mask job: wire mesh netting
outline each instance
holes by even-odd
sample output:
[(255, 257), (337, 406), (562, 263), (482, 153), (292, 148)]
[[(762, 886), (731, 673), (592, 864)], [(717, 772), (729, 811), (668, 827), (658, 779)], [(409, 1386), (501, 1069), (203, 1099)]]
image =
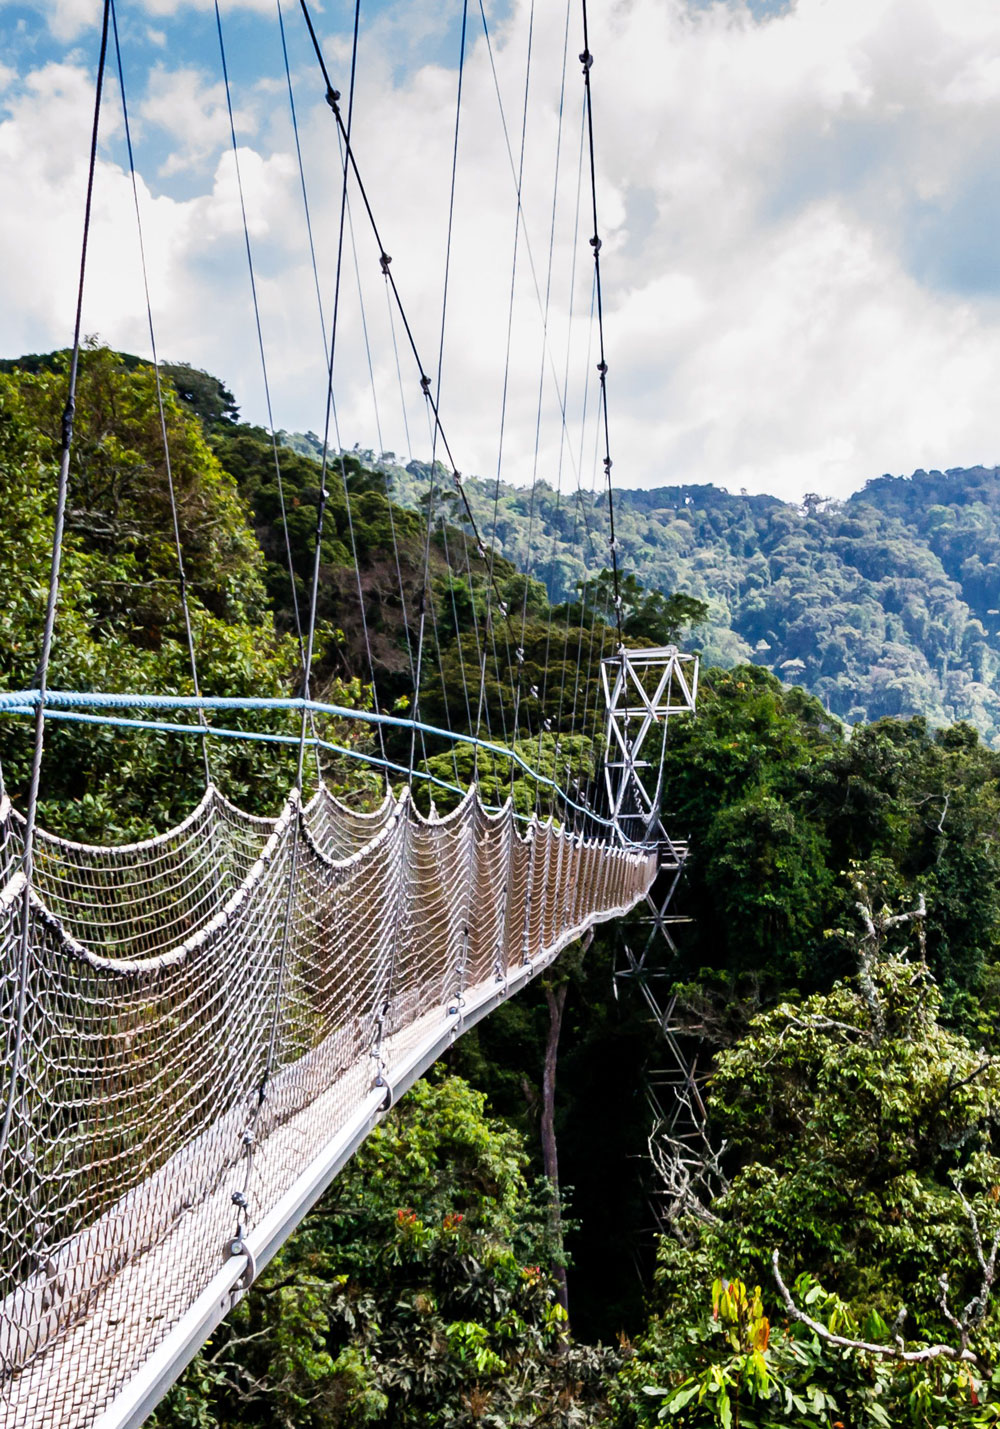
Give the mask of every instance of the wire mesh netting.
[(597, 922), (620, 915), (643, 897), (655, 873), (654, 857), (593, 842), (543, 823), (519, 835), (510, 807), (490, 815), (472, 790), (448, 817), (423, 819), (406, 794), (362, 815), (321, 790), (304, 809), (294, 793), (277, 819), (251, 818), (212, 788), (184, 824), (157, 839), (118, 848), (90, 847), (38, 833), (30, 890), (21, 869), (22, 822), (5, 798), (0, 803), (0, 1018), (6, 1037), (3, 1088), (11, 1092), (9, 1136), (0, 1156), (0, 1420), (7, 1429), (90, 1425), (177, 1323), (222, 1266), (237, 1224), (248, 1234), (261, 1225), (377, 1087), (388, 1086), (415, 1051), (507, 984), (514, 970), (542, 963)]

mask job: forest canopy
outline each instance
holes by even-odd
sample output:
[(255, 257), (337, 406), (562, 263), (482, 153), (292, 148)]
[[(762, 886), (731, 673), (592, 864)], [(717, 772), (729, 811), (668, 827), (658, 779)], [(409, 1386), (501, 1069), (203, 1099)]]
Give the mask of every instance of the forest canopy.
[[(644, 936), (637, 923), (604, 931), (455, 1044), (447, 1063), (396, 1107), (156, 1413), (159, 1429), (591, 1426), (852, 1429), (1000, 1424), (1000, 1316), (993, 1285), (1000, 1251), (1000, 754), (991, 747), (1000, 588), (992, 546), (997, 472), (885, 478), (840, 507), (811, 497), (801, 509), (698, 487), (622, 495), (622, 634), (633, 645), (699, 639), (707, 652), (697, 719), (675, 722), (664, 752), (665, 823), (692, 844), (671, 949), (656, 969), (707, 1075), (705, 1140), (696, 1159), (680, 1162), (668, 1130), (650, 1127), (641, 1087), (663, 1050), (637, 987), (621, 980), (621, 939)], [(502, 601), (523, 614), (523, 646), (497, 649), (480, 712), (465, 703), (492, 597), (454, 503), (434, 498), (439, 521), (427, 535), (428, 494), (442, 474), (356, 452), (336, 454), (319, 560), (317, 686), (338, 702), (500, 729), (549, 775), (586, 785), (596, 772), (602, 720), (597, 664), (618, 637), (605, 558), (576, 565), (585, 514), (546, 488), (535, 494), (546, 556), (522, 574), (530, 494), (502, 489), (494, 577)], [(297, 690), (320, 492), (319, 438), (273, 436), (240, 420), (237, 398), (211, 374), (178, 363), (163, 369), (166, 419), (199, 677), (207, 692), (283, 694)], [(85, 352), (52, 683), (71, 688), (189, 693), (192, 686), (152, 368), (96, 345)], [(66, 355), (46, 354), (0, 364), (0, 674), (10, 688), (33, 685), (49, 556)], [(88, 732), (52, 721), (45, 768), (43, 820), (77, 837), (118, 841), (167, 827), (199, 798), (200, 742), (131, 730)], [(212, 776), (247, 808), (270, 812), (294, 776), (285, 748), (211, 741)], [(429, 771), (535, 809), (535, 788), (489, 759), (438, 744), (419, 751)], [(11, 796), (23, 798), (30, 755), (27, 724), (0, 721), (0, 760)], [(341, 792), (372, 800), (385, 786), (327, 755), (323, 774)], [(417, 681), (410, 648), (425, 582), (435, 660)], [(378, 753), (372, 734), (346, 718), (325, 732), (352, 753)], [(545, 1178), (539, 1131), (545, 1117), (559, 1150), (559, 1184)], [(649, 1235), (649, 1194), (660, 1208), (659, 1235)]]

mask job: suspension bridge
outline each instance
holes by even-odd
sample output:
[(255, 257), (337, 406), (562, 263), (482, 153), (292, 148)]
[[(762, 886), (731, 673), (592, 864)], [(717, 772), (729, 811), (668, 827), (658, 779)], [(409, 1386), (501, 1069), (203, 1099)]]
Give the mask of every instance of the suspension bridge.
[[(647, 901), (663, 920), (665, 903), (652, 892), (666, 865), (672, 889), (684, 853), (660, 824), (660, 790), (649, 793), (650, 750), (669, 716), (694, 707), (697, 664), (672, 648), (630, 653), (622, 632), (613, 502), (586, 7), (583, 11), (581, 166), (588, 155), (593, 207), (594, 306), (598, 336), (595, 428), (606, 482), (612, 610), (604, 612), (615, 646), (604, 658), (608, 752), (603, 780), (560, 782), (526, 758), (553, 724), (543, 712), (525, 740), (514, 737), (528, 718), (522, 651), (527, 594), (519, 626), (496, 584), (496, 536), (477, 524), (445, 435), (434, 384), (426, 374), (355, 157), (350, 118), (331, 79), (307, 4), (300, 5), (340, 142), (342, 194), (336, 286), (325, 352), (327, 403), (310, 608), (295, 612), (301, 653), (300, 694), (291, 699), (249, 700), (203, 692), (188, 598), (148, 285), (147, 306), (193, 694), (60, 691), (49, 688), (72, 446), (86, 259), (105, 66), (114, 45), (141, 249), (142, 233), (115, 0), (104, 2), (75, 334), (60, 458), (52, 566), (35, 686), (0, 692), (0, 716), (34, 725), (33, 759), (22, 812), (0, 786), (0, 1024), (5, 1038), (0, 1131), (0, 1418), (6, 1429), (117, 1429), (140, 1424), (390, 1106), (457, 1037), (548, 967), (567, 944)], [(413, 713), (346, 709), (311, 698), (320, 558), (334, 401), (335, 346), (349, 180), (373, 230), (382, 274), (416, 362), (433, 447), (446, 455), (463, 513), (461, 562), (480, 561), (485, 602), (466, 725), (432, 726), (419, 717), (420, 682), (434, 655), (425, 604), (405, 614), (413, 664)], [(111, 846), (81, 844), (38, 825), (46, 725), (58, 721), (202, 740), (206, 792), (185, 821), (155, 838)], [(283, 740), (297, 749), (297, 778), (281, 810), (271, 818), (241, 811), (213, 781), (210, 748), (223, 738)], [(420, 812), (413, 789), (432, 774), (425, 755), (432, 742), (470, 746), (532, 782), (536, 812), (519, 815), (512, 800), (491, 804), (475, 782), (446, 814)], [(380, 736), (380, 750), (362, 756), (399, 785), (370, 809), (336, 798), (323, 782), (319, 718), (363, 721)], [(495, 738), (482, 688), (499, 640), (510, 649), (510, 740)], [(299, 721), (298, 734), (263, 734), (241, 726), (241, 716), (261, 707)], [(266, 387), (266, 363), (245, 209), (246, 250)], [(386, 756), (384, 731), (409, 736), (409, 760)], [(239, 175), (221, 11), (214, 10)], [(307, 795), (307, 749), (317, 754), (315, 792)], [(434, 519), (433, 494), (426, 511), (427, 549)]]

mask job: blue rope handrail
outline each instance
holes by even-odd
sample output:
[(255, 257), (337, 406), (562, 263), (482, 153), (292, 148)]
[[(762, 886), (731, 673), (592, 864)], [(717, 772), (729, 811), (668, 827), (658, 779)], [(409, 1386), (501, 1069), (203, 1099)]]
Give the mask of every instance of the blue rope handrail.
[[(250, 741), (299, 744), (299, 736), (198, 725), (80, 713), (74, 706), (103, 710), (188, 710), (201, 713), (216, 710), (227, 710), (324, 715), (375, 725), (418, 731), (430, 736), (474, 747), (511, 762), (542, 788), (550, 789), (566, 806), (599, 825), (613, 829), (614, 823), (575, 800), (553, 779), (532, 768), (520, 754), (493, 741), (390, 714), (347, 707), (299, 697), (264, 697), (171, 695), (46, 690), (43, 698), (47, 718), (199, 737), (213, 736)], [(0, 691), (0, 714), (31, 715), (43, 701), (41, 690)], [(308, 743), (409, 777), (409, 767), (312, 736)], [(412, 771), (450, 793), (464, 794), (465, 790), (425, 771)]]

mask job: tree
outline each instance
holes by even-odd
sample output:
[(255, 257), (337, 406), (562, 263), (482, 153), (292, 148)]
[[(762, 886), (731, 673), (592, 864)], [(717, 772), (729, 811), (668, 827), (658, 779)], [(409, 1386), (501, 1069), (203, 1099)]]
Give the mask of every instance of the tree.
[(340, 1426), (456, 1426), (552, 1426), (563, 1429), (599, 1422), (603, 1402), (602, 1374), (617, 1363), (615, 1355), (571, 1346), (550, 1273), (542, 1192), (528, 1184), (523, 1143), (514, 1132), (487, 1114), (484, 1096), (453, 1077), (420, 1082), (378, 1128), (168, 1397), (152, 1423), (159, 1429), (293, 1426), (298, 1429), (336, 1429)]
[[(95, 346), (82, 353), (78, 392), (77, 440), (72, 457), (63, 574), (50, 677), (51, 688), (190, 694), (192, 679), (179, 586), (171, 504), (152, 369)], [(299, 654), (293, 641), (276, 634), (266, 600), (263, 561), (234, 481), (205, 444), (201, 424), (166, 393), (165, 410), (181, 542), (188, 578), (188, 599), (201, 687), (209, 695), (286, 695), (295, 677)], [(35, 371), (0, 375), (0, 501), (5, 517), (0, 535), (0, 669), (10, 689), (33, 687), (48, 578), (65, 372), (61, 359)], [(97, 841), (142, 837), (178, 823), (199, 799), (204, 783), (200, 739), (121, 728), (76, 725), (50, 720), (40, 821), (55, 832)], [(229, 795), (254, 811), (272, 813), (294, 778), (294, 752), (280, 745), (214, 739), (210, 744), (212, 776)], [(7, 718), (0, 726), (0, 755), (7, 787), (15, 801), (23, 796), (29, 776), (32, 734), (28, 722)], [(241, 721), (247, 732), (290, 733), (296, 726), (283, 716), (249, 712)], [(354, 697), (346, 683), (339, 689), (345, 703)], [(356, 740), (358, 734), (342, 730), (340, 742)]]
[(207, 431), (221, 425), (227, 426), (236, 424), (239, 417), (239, 409), (232, 394), (221, 381), (203, 370), (181, 363), (161, 363), (160, 368), (162, 374), (172, 385), (179, 398), (201, 421)]
[[(924, 1424), (916, 1391), (922, 1363), (944, 1358), (952, 1364), (944, 1398), (953, 1405), (987, 1393), (988, 1363), (1000, 1346), (1000, 1314), (990, 1295), (1000, 1230), (997, 1106), (1000, 1064), (940, 1024), (941, 995), (923, 962), (888, 953), (884, 941), (894, 929), (912, 931), (913, 916), (878, 912), (858, 883), (866, 950), (859, 979), (805, 1000), (787, 1000), (754, 1018), (745, 1037), (717, 1056), (709, 1103), (711, 1123), (728, 1172), (725, 1188), (710, 1204), (693, 1198), (679, 1220), (680, 1238), (663, 1243), (658, 1278), (659, 1310), (624, 1380), (637, 1423), (650, 1419), (649, 1403), (636, 1394), (643, 1377), (669, 1390), (662, 1417), (687, 1425), (728, 1421), (695, 1413), (697, 1393), (680, 1402), (670, 1386), (695, 1383), (719, 1359), (700, 1331), (689, 1337), (690, 1309), (713, 1278), (757, 1286), (761, 1313), (790, 1315), (794, 1325), (771, 1350), (756, 1395), (768, 1408), (761, 1423), (825, 1423), (822, 1404), (812, 1404), (812, 1420), (770, 1382), (781, 1354), (789, 1371), (804, 1340), (813, 1359), (809, 1382), (849, 1418), (870, 1390), (873, 1360), (882, 1366), (885, 1417), (873, 1422)], [(819, 1304), (822, 1326), (810, 1331), (808, 1306)], [(730, 1364), (725, 1374), (739, 1378), (746, 1370)], [(730, 1348), (750, 1353), (742, 1340)], [(794, 1296), (787, 1283), (800, 1276)]]

